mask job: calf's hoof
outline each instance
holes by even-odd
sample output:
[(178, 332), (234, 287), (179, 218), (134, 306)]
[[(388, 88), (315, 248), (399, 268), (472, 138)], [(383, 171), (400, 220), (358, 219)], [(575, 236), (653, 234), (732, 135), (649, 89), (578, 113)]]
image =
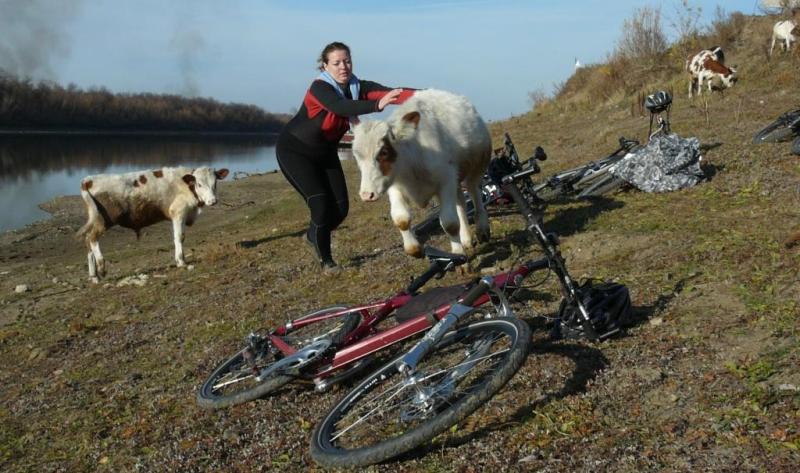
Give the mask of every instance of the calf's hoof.
[(96, 276), (92, 277), (90, 277), (89, 280), (94, 284), (98, 284), (99, 282), (99, 278)]
[(488, 229), (484, 231), (478, 231), (477, 234), (477, 238), (480, 243), (485, 243), (489, 241), (490, 239), (490, 232)]
[(406, 253), (407, 254), (413, 257), (417, 258), (421, 258), (425, 255), (424, 254), (420, 246), (418, 245), (413, 245), (415, 246), (405, 247), (404, 249)]

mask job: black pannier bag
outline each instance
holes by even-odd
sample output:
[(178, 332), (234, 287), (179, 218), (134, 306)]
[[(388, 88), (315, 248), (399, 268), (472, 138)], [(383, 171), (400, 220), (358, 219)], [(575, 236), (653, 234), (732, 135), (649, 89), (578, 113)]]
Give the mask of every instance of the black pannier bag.
[[(578, 287), (578, 292), (580, 299), (589, 312), (594, 328), (600, 339), (605, 339), (619, 332), (633, 321), (633, 312), (628, 288), (622, 284), (611, 282), (602, 282), (598, 283), (590, 279)], [(583, 318), (576, 304), (567, 302), (564, 298), (559, 308), (557, 322), (551, 334), (554, 338), (568, 338), (573, 339), (586, 338), (582, 324)]]

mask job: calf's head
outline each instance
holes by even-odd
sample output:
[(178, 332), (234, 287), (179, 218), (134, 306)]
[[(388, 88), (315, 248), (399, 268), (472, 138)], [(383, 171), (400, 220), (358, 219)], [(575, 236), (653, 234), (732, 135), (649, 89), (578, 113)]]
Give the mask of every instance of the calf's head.
[(734, 67), (730, 67), (728, 73), (720, 76), (722, 83), (725, 88), (729, 88), (733, 86), (738, 80), (736, 69)]
[(363, 201), (375, 201), (388, 190), (394, 180), (397, 161), (404, 158), (398, 154), (398, 148), (402, 146), (405, 141), (414, 139), (416, 130), (420, 119), (420, 115), (417, 111), (408, 113), (397, 119), (386, 121), (363, 121), (353, 128), (353, 153), (361, 174), (360, 196)]
[(198, 201), (200, 207), (207, 205), (211, 206), (217, 202), (216, 193), (216, 181), (223, 179), (228, 175), (228, 169), (221, 169), (216, 171), (212, 168), (206, 167), (201, 167), (194, 170), (191, 174), (187, 174), (183, 176), (183, 181), (187, 184), (194, 194)]

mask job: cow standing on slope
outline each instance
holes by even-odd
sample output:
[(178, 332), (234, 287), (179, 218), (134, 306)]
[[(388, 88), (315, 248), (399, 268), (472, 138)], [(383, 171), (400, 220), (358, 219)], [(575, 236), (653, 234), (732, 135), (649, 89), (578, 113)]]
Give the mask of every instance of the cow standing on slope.
[(401, 231), (405, 253), (417, 257), (422, 257), (422, 249), (411, 229), (411, 214), (409, 202), (424, 208), (433, 196), (437, 196), (440, 203), (440, 223), (451, 240), (451, 248), (454, 253), (464, 254), (464, 249), (473, 247), (460, 181), (463, 181), (475, 205), (478, 240), (487, 241), (490, 233), (487, 215), (480, 195), (480, 183), (491, 156), (491, 139), (487, 127), (472, 104), (464, 97), (437, 90), (421, 90), (402, 105), (385, 121), (363, 121), (354, 128), (353, 152), (361, 173), (360, 197), (365, 201), (376, 201), (384, 192), (389, 194), (393, 224)]
[(689, 98), (692, 98), (695, 88), (699, 96), (701, 93), (703, 83), (707, 82), (708, 92), (712, 92), (712, 83), (715, 78), (719, 78), (723, 88), (728, 88), (733, 86), (738, 79), (735, 68), (729, 68), (724, 65), (724, 54), (719, 46), (713, 48), (701, 51), (695, 55), (688, 58), (686, 62), (686, 68), (690, 75), (689, 92)]
[(87, 223), (78, 231), (78, 237), (83, 237), (89, 250), (87, 257), (90, 279), (96, 283), (105, 273), (105, 262), (97, 240), (107, 229), (115, 225), (133, 229), (138, 236), (142, 228), (164, 220), (172, 220), (174, 234), (175, 258), (178, 267), (185, 266), (182, 244), (185, 226), (193, 224), (204, 205), (215, 205), (217, 199), (215, 193), (217, 180), (226, 178), (228, 169), (215, 170), (207, 167), (192, 169), (180, 167), (176, 168), (165, 167), (160, 170), (88, 176), (81, 181), (81, 193), (88, 215)]
[(793, 42), (797, 41), (797, 37), (792, 33), (796, 33), (797, 25), (793, 20), (787, 20), (783, 21), (779, 21), (774, 25), (769, 54), (771, 56), (775, 45), (777, 41), (783, 41), (783, 50), (787, 51), (790, 49)]

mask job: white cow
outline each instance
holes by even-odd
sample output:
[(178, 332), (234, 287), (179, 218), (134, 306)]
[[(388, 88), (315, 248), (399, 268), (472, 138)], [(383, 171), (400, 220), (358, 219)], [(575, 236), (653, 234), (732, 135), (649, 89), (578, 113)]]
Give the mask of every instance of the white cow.
[(686, 64), (686, 68), (690, 75), (689, 94), (689, 98), (692, 98), (695, 88), (699, 96), (701, 94), (703, 83), (707, 81), (708, 91), (712, 92), (712, 82), (715, 77), (720, 79), (723, 88), (728, 88), (733, 86), (738, 80), (736, 69), (728, 67), (724, 65), (724, 55), (720, 47), (716, 47), (711, 49), (703, 50), (696, 54), (687, 58)]
[(172, 168), (166, 167), (159, 170), (88, 176), (81, 181), (81, 193), (88, 215), (87, 223), (78, 231), (78, 236), (83, 238), (89, 250), (88, 256), (89, 276), (93, 282), (98, 282), (100, 277), (105, 276), (105, 262), (99, 246), (98, 240), (105, 230), (115, 225), (133, 229), (138, 236), (142, 228), (164, 220), (172, 220), (174, 234), (175, 258), (178, 268), (185, 265), (182, 246), (185, 225), (191, 226), (199, 214), (202, 206), (215, 204), (217, 200), (215, 193), (217, 180), (226, 178), (228, 169), (215, 170), (208, 167), (192, 169), (182, 167)]
[(787, 51), (791, 48), (791, 44), (797, 40), (797, 38), (793, 33), (793, 32), (797, 26), (792, 20), (786, 20), (775, 23), (773, 30), (770, 50), (769, 53), (770, 57), (777, 41), (784, 41), (783, 50)]
[(363, 121), (354, 128), (353, 152), (361, 173), (360, 196), (363, 201), (376, 201), (384, 192), (389, 194), (392, 221), (401, 232), (405, 253), (418, 257), (422, 256), (420, 245), (411, 229), (411, 214), (409, 202), (424, 208), (433, 196), (437, 196), (440, 203), (440, 223), (451, 240), (451, 248), (454, 253), (464, 254), (464, 249), (473, 247), (460, 181), (464, 183), (475, 205), (478, 239), (487, 241), (490, 233), (487, 215), (481, 200), (480, 183), (491, 156), (491, 139), (486, 125), (472, 104), (464, 97), (440, 90), (422, 90), (397, 108), (387, 121)]

